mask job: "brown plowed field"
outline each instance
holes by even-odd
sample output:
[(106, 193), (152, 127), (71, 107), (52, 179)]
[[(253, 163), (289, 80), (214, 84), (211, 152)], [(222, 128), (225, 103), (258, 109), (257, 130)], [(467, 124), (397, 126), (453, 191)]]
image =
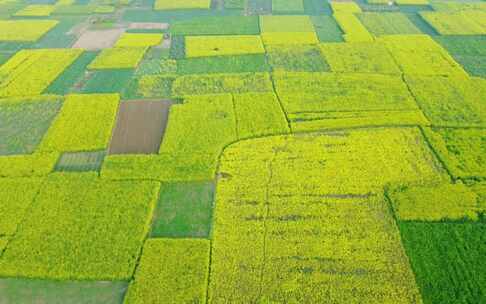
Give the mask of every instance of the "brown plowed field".
[(125, 101), (120, 104), (115, 128), (112, 137), (109, 150), (109, 154), (149, 154), (158, 153), (161, 142), (167, 123), (169, 109), (171, 101)]

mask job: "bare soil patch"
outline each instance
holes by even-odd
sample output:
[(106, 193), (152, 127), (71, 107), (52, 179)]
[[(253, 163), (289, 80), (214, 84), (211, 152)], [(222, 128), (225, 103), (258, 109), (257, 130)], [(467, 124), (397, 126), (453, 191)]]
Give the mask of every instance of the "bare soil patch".
[(165, 130), (167, 124), (169, 109), (172, 102), (158, 100), (154, 101), (140, 100), (126, 101), (121, 103), (118, 112), (116, 125), (112, 137), (109, 150), (109, 154), (153, 154), (158, 153), (159, 149)]
[(111, 48), (115, 43), (124, 31), (124, 29), (110, 29), (106, 30), (92, 30), (84, 32), (76, 42), (73, 46), (73, 48), (82, 48), (88, 50), (96, 50), (108, 48)]

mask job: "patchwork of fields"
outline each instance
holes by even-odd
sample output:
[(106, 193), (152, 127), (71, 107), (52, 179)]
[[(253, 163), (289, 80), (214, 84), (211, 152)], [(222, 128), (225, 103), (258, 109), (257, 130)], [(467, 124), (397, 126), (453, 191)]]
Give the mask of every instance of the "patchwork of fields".
[(240, 303), (245, 304), (312, 303), (486, 304), (486, 1), (473, 0), (0, 0), (0, 304), (21, 303), (141, 303)]

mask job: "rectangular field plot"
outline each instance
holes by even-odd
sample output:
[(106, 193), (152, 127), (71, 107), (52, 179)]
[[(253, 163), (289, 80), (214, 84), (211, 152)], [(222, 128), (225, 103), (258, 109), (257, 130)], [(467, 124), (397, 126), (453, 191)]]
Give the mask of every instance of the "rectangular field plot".
[(72, 151), (89, 151), (106, 149), (108, 145), (112, 128), (114, 124), (119, 101), (119, 96), (116, 94), (77, 94), (68, 96), (60, 112), (56, 119), (51, 126), (42, 141), (39, 148), (42, 151), (57, 151), (61, 152)]
[(158, 152), (164, 134), (169, 112), (170, 102), (162, 101), (126, 101), (121, 103), (118, 110), (116, 126), (113, 131), (109, 149), (109, 154), (153, 154)]
[(182, 1), (164, 0), (156, 0), (154, 4), (154, 9), (157, 10), (169, 10), (192, 9), (209, 9), (210, 7), (211, 0), (186, 0)]
[(273, 93), (248, 93), (246, 94), (233, 94), (233, 100), (236, 117), (237, 133), (239, 139), (256, 137), (268, 135), (285, 134), (290, 132), (288, 124), (284, 113), (280, 106), (277, 96)]
[(90, 71), (86, 78), (82, 81), (78, 83), (79, 87), (75, 87), (73, 91), (81, 93), (91, 94), (96, 93), (123, 93), (128, 86), (132, 78), (134, 72), (133, 69), (102, 69), (98, 70)]
[(390, 199), (397, 218), (402, 221), (451, 221), (478, 220), (480, 214), (486, 211), (486, 202), (481, 203), (477, 194), (471, 189), (461, 182), (454, 184), (447, 183), (435, 185), (409, 186), (397, 186), (388, 191), (387, 194)]
[(386, 48), (383, 44), (375, 42), (352, 43), (346, 42), (348, 43), (331, 43), (321, 44), (320, 48), (325, 58), (333, 72), (358, 73), (394, 74), (400, 74), (401, 72), (399, 68), (396, 64)]
[(163, 39), (163, 35), (156, 33), (125, 33), (116, 41), (115, 47), (147, 47), (159, 45)]
[(147, 50), (147, 47), (126, 47), (120, 48), (116, 47), (114, 48), (106, 49), (102, 50), (96, 58), (88, 65), (88, 69), (127, 69), (136, 68), (139, 63), (142, 59), (144, 55)]
[(35, 199), (34, 204), (19, 227), (17, 232), (0, 258), (0, 276), (68, 280), (127, 280), (132, 276), (143, 241), (148, 231), (160, 184), (155, 182), (132, 181), (116, 182), (100, 180), (95, 173), (69, 174), (58, 173), (50, 175)]
[(434, 38), (453, 56), (456, 61), (460, 63), (469, 74), (473, 76), (478, 76), (486, 78), (486, 36), (476, 36), (471, 35), (467, 36), (438, 36)]
[(343, 33), (341, 29), (338, 25), (335, 19), (331, 16), (310, 16), (315, 29), (316, 34), (320, 42), (340, 42), (344, 41), (342, 37)]
[(277, 14), (304, 13), (304, 0), (272, 0), (272, 10), (273, 14)]
[[(18, 52), (0, 67), (0, 98), (5, 97), (24, 96), (27, 91), (29, 95), (39, 95), (70, 65), (81, 55), (82, 50), (56, 49), (39, 49), (35, 50), (22, 50)], [(49, 67), (47, 70), (45, 67)]]
[(333, 15), (337, 22), (340, 27), (344, 33), (343, 37), (346, 42), (369, 42), (374, 40), (373, 36), (368, 31), (360, 21), (357, 16), (352, 13), (344, 12), (338, 12)]
[(89, 281), (62, 281), (31, 279), (9, 278), (0, 279), (0, 289), (2, 292), (0, 295), (0, 303), (73, 303), (84, 304), (95, 303), (118, 304), (123, 302), (123, 298), (128, 287), (128, 282), (108, 281), (91, 282)]
[(37, 146), (48, 129), (52, 121), (57, 114), (62, 104), (62, 99), (59, 97), (38, 97), (36, 98), (0, 99), (0, 120), (2, 123), (0, 130), (0, 155), (26, 154), (34, 152)]
[(302, 16), (260, 16), (260, 27), (262, 33), (278, 32), (289, 33), (314, 32), (314, 27), (312, 22), (309, 16), (300, 15)]
[(148, 239), (145, 243), (139, 267), (137, 269), (134, 280), (130, 285), (124, 303), (129, 304), (162, 303), (204, 303), (206, 300), (206, 294), (209, 265), (209, 254), (210, 246), (209, 241), (205, 240), (173, 239)]
[(309, 72), (318, 72), (329, 71), (329, 67), (326, 61), (323, 57), (318, 47), (311, 45), (275, 45), (266, 47), (268, 60), (274, 72), (282, 71)]
[(486, 117), (481, 113), (486, 113), (486, 106), (484, 102), (486, 95), (486, 80), (478, 78), (452, 77), (445, 78), (441, 77), (425, 77), (411, 76), (405, 78), (408, 85), (415, 97), (417, 102), (424, 113), (434, 126), (465, 127), (477, 127), (486, 125)]
[(260, 33), (259, 24), (259, 20), (257, 16), (219, 16), (215, 17), (211, 16), (211, 17), (194, 18), (187, 20), (175, 21), (170, 27), (170, 34), (175, 35), (193, 36), (202, 35), (257, 35)]
[(421, 34), (422, 32), (409, 20), (405, 14), (399, 13), (384, 13), (366, 12), (358, 15), (358, 17), (363, 24), (373, 35), (378, 36), (388, 35), (403, 34)]
[(58, 171), (74, 172), (95, 171), (99, 171), (103, 162), (106, 152), (104, 151), (96, 151), (92, 152), (84, 152), (62, 153), (56, 165), (55, 170)]
[(387, 47), (404, 74), (413, 75), (419, 75), (442, 76), (456, 75), (465, 76), (466, 74), (462, 68), (447, 52), (447, 51), (443, 48), (430, 37), (426, 35), (388, 35), (379, 38)]
[[(441, 175), (430, 161), (433, 157), (416, 129), (377, 129), (371, 130), (332, 132), (318, 135), (284, 136), (237, 142), (224, 151), (220, 168), (221, 176), (216, 191), (215, 216), (209, 290), (209, 300), (214, 303), (222, 301), (248, 303), (257, 302), (261, 299), (271, 302), (283, 302), (291, 298), (297, 303), (383, 303), (421, 303), (421, 298), (405, 253), (401, 245), (399, 233), (389, 209), (382, 196), (373, 192), (381, 189), (375, 185), (405, 178), (410, 181), (441, 180)], [(388, 159), (376, 167), (377, 158)]]
[(219, 56), (228, 55), (257, 54), (261, 54), (265, 53), (260, 36), (244, 35), (240, 35), (236, 36), (189, 36), (185, 37), (185, 49), (186, 57), (192, 57)]
[(36, 41), (39, 39), (58, 24), (58, 21), (54, 20), (0, 20), (0, 41)]
[(460, 12), (420, 12), (421, 16), (439, 33), (442, 35), (479, 35), (486, 34), (486, 11), (464, 11)]
[(0, 156), (0, 177), (11, 177), (15, 178), (20, 177), (26, 177), (45, 176), (52, 172), (59, 156), (55, 151), (51, 153), (36, 153), (24, 155)]
[(484, 236), (486, 232), (486, 223), (436, 223), (414, 222), (403, 222), (399, 225), (404, 246), (409, 257), (419, 287), (423, 297), (424, 303), (439, 304), (454, 304), (481, 303), (486, 300), (486, 288), (484, 282), (484, 275), (486, 269)]
[(113, 47), (116, 42), (123, 33), (123, 29), (110, 29), (106, 30), (96, 30), (88, 31), (84, 32), (74, 44), (72, 48), (80, 48), (88, 50), (96, 50), (105, 49)]
[(270, 67), (268, 63), (265, 54), (254, 54), (252, 55), (215, 56), (207, 57), (197, 57), (177, 60), (176, 67), (177, 73), (182, 75), (197, 74), (222, 73), (238, 73), (261, 72), (266, 72), (270, 71)]
[(486, 131), (483, 129), (476, 129), (472, 128), (468, 129), (444, 128), (433, 128), (425, 130), (426, 136), (433, 148), (437, 153), (449, 171), (454, 177), (471, 178), (484, 178), (486, 175), (486, 146), (483, 144), (486, 139)]
[(272, 85), (268, 73), (241, 73), (239, 74), (210, 74), (190, 75), (179, 77), (175, 80), (172, 86), (172, 95), (176, 97), (195, 95), (220, 94), (225, 93), (237, 93), (260, 92), (267, 92), (272, 91)]
[(349, 73), (345, 74), (325, 73), (282, 73), (274, 75), (275, 88), (289, 119), (293, 130), (300, 131), (318, 130), (322, 129), (363, 126), (398, 125), (428, 125), (429, 123), (420, 110), (405, 84), (399, 76), (372, 74), (359, 74)]
[(214, 194), (214, 182), (193, 182), (191, 183), (173, 183), (163, 184), (160, 190), (160, 195), (157, 207), (154, 214), (150, 236), (156, 238), (160, 237), (175, 238), (208, 238), (210, 234)]

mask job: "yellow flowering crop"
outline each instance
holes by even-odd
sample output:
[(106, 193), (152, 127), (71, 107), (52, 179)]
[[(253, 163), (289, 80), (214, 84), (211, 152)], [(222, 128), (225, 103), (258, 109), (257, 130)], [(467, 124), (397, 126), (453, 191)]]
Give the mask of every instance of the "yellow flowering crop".
[(0, 20), (0, 41), (36, 41), (60, 22), (56, 20)]
[(83, 51), (78, 49), (35, 49), (31, 50), (21, 50), (1, 67), (0, 65), (0, 97), (11, 97), (29, 95), (39, 95), (70, 65), (74, 62)]
[(117, 48), (105, 49), (91, 62), (87, 69), (114, 69), (131, 68), (135, 68), (142, 59), (147, 49), (146, 47), (125, 47), (121, 48), (115, 47)]

